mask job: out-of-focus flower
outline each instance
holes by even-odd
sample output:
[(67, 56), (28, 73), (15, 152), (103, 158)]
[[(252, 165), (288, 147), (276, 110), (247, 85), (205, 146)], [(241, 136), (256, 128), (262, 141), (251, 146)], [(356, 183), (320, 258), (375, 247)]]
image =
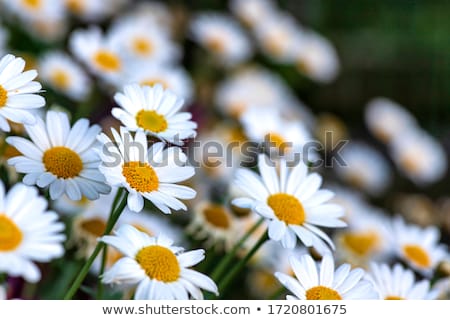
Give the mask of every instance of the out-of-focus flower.
[(98, 138), (106, 150), (100, 154), (102, 161), (100, 169), (111, 186), (124, 187), (129, 191), (127, 203), (131, 211), (140, 212), (144, 206), (144, 198), (148, 199), (159, 209), (166, 214), (171, 213), (171, 209), (176, 210), (187, 210), (187, 206), (177, 199), (192, 199), (197, 194), (194, 190), (186, 186), (174, 184), (190, 178), (194, 175), (194, 168), (186, 165), (187, 157), (178, 147), (171, 147), (164, 149), (164, 142), (154, 143), (149, 149), (147, 145), (147, 137), (143, 131), (137, 131), (134, 138), (126, 128), (121, 127), (120, 134), (115, 130), (111, 130), (114, 137), (114, 142), (103, 132)]
[(342, 119), (333, 114), (329, 113), (323, 113), (318, 116), (316, 123), (314, 127), (314, 135), (323, 145), (326, 150), (331, 150), (334, 146), (334, 142), (340, 141), (348, 139), (348, 129)]
[(171, 30), (175, 22), (175, 18), (172, 11), (169, 8), (166, 3), (162, 2), (152, 1), (146, 1), (144, 2), (139, 2), (132, 7), (131, 10), (120, 17), (116, 18), (116, 20), (125, 20), (144, 21), (147, 23), (153, 23), (166, 30), (167, 31)]
[(365, 277), (373, 283), (375, 289), (378, 293), (380, 299), (387, 300), (434, 300), (440, 292), (436, 290), (430, 290), (430, 282), (427, 280), (415, 281), (414, 273), (410, 270), (403, 268), (400, 264), (396, 264), (391, 268), (386, 264), (377, 264), (373, 263), (371, 266), (371, 272)]
[(90, 127), (88, 119), (80, 119), (71, 128), (67, 114), (62, 112), (48, 111), (45, 123), (39, 116), (35, 125), (24, 126), (32, 141), (19, 137), (8, 137), (7, 142), (19, 150), (23, 156), (11, 158), (8, 163), (16, 168), (17, 172), (26, 173), (22, 181), (28, 185), (36, 185), (42, 188), (49, 186), (50, 197), (54, 200), (65, 194), (72, 200), (79, 200), (84, 196), (89, 199), (97, 199), (100, 194), (110, 193), (110, 187), (105, 184), (105, 179), (98, 169), (100, 158), (96, 150), (98, 146), (96, 138), (101, 129), (97, 124)]
[(101, 277), (104, 283), (136, 287), (135, 299), (140, 300), (153, 299), (174, 300), (186, 300), (190, 297), (197, 299), (203, 299), (202, 289), (218, 294), (216, 285), (210, 278), (189, 268), (195, 265), (204, 259), (204, 250), (200, 249), (185, 252), (183, 248), (173, 246), (173, 241), (165, 236), (152, 237), (128, 225), (124, 225), (112, 236), (103, 236), (101, 241), (114, 247), (125, 256), (118, 261)]
[(89, 92), (90, 88), (90, 80), (83, 69), (77, 64), (66, 54), (58, 51), (54, 51), (46, 54), (40, 59), (38, 68), (39, 72), (39, 77), (46, 83), (56, 90), (66, 95), (75, 100), (80, 101), (84, 100)]
[(325, 254), (319, 267), (310, 255), (303, 255), (298, 259), (294, 257), (290, 257), (290, 262), (296, 278), (287, 275), (279, 272), (275, 274), (279, 281), (290, 291), (295, 295), (293, 296), (287, 296), (287, 299), (312, 300), (356, 300), (377, 299), (377, 294), (372, 285), (369, 281), (363, 279), (365, 273), (363, 269), (356, 268), (352, 270), (350, 264), (343, 264), (335, 270), (333, 257)]
[(339, 205), (325, 203), (335, 195), (329, 190), (319, 190), (322, 182), (321, 176), (316, 173), (308, 174), (306, 165), (301, 161), (289, 170), (286, 162), (281, 159), (278, 174), (274, 164), (264, 155), (260, 155), (258, 159), (258, 165), (260, 176), (248, 169), (239, 169), (236, 174), (235, 184), (245, 192), (249, 197), (234, 198), (232, 204), (239, 207), (251, 208), (269, 221), (268, 232), (270, 239), (281, 242), (285, 248), (294, 248), (298, 237), (306, 247), (317, 247), (320, 252), (328, 244), (331, 248), (335, 248), (330, 238), (321, 230), (317, 226), (334, 228), (347, 226), (340, 218), (344, 215), (343, 209)]
[(438, 209), (433, 200), (424, 194), (403, 194), (396, 197), (394, 205), (394, 211), (400, 213), (406, 220), (418, 225), (422, 226), (435, 225), (440, 225)]
[(392, 228), (390, 232), (393, 238), (394, 250), (398, 257), (399, 257), (410, 266), (425, 276), (431, 276), (438, 264), (448, 256), (448, 252), (446, 247), (439, 243), (440, 233), (438, 228), (431, 226), (424, 228), (420, 228), (419, 226), (408, 224), (400, 217), (396, 217), (392, 223)]
[(243, 30), (240, 27), (231, 17), (217, 13), (203, 13), (194, 18), (191, 24), (191, 31), (193, 39), (215, 55), (221, 62), (229, 65), (233, 65), (244, 62), (252, 54), (252, 49), (249, 41)]
[(386, 98), (380, 97), (371, 100), (367, 105), (365, 112), (365, 122), (371, 133), (382, 142), (387, 143), (394, 139), (396, 137), (400, 137), (404, 138), (405, 133), (416, 127), (417, 124), (415, 119), (408, 111), (398, 104)]
[(197, 124), (191, 120), (191, 113), (187, 112), (179, 112), (185, 101), (169, 90), (164, 90), (162, 85), (158, 83), (152, 87), (135, 85), (128, 85), (124, 87), (124, 93), (117, 93), (114, 97), (115, 101), (123, 108), (113, 108), (112, 115), (119, 120), (131, 131), (141, 131), (155, 136), (162, 140), (177, 144), (182, 146), (184, 139), (195, 137)]
[(27, 186), (20, 183), (16, 185), (5, 195), (4, 185), (0, 181), (0, 271), (12, 276), (22, 276), (26, 281), (33, 282), (38, 282), (42, 276), (38, 266), (32, 262), (48, 262), (63, 255), (64, 249), (62, 243), (65, 239), (63, 232), (65, 225), (57, 221), (58, 217), (56, 213), (51, 211), (47, 211), (47, 202), (44, 197), (39, 196), (36, 188)]
[(385, 158), (377, 151), (371, 147), (361, 142), (350, 142), (342, 149), (341, 156), (345, 164), (342, 165), (338, 164), (334, 168), (338, 176), (344, 181), (359, 189), (360, 189), (372, 195), (378, 195), (384, 191), (389, 185), (391, 181), (391, 170)]
[(345, 215), (344, 219), (346, 222), (350, 222), (357, 218), (360, 213), (372, 211), (371, 206), (367, 202), (362, 193), (336, 185), (328, 185), (326, 189), (332, 190), (336, 195), (329, 201), (332, 203), (336, 203), (344, 208)]
[(12, 1), (8, 0), (3, 0), (1, 1), (7, 9), (24, 21), (48, 20), (61, 19), (64, 17), (65, 13), (63, 2), (60, 0), (16, 0)]
[(447, 170), (447, 157), (443, 148), (435, 138), (420, 129), (407, 131), (393, 139), (389, 147), (391, 155), (398, 168), (402, 173), (416, 184), (422, 186), (436, 182), (444, 176)]
[(230, 0), (230, 9), (242, 22), (248, 26), (253, 27), (260, 23), (264, 23), (265, 20), (276, 12), (275, 4), (270, 0), (247, 0), (243, 1), (239, 0)]
[(0, 59), (0, 129), (4, 131), (10, 131), (10, 126), (7, 120), (23, 124), (34, 124), (36, 120), (33, 113), (35, 109), (45, 106), (45, 99), (37, 94), (41, 89), (40, 83), (33, 81), (37, 76), (37, 72), (34, 70), (23, 71), (25, 66), (25, 62), (22, 58), (18, 58), (9, 54)]
[(117, 12), (122, 6), (128, 2), (127, 0), (64, 0), (67, 10), (71, 13), (79, 18), (84, 20), (93, 22), (98, 21), (107, 17)]

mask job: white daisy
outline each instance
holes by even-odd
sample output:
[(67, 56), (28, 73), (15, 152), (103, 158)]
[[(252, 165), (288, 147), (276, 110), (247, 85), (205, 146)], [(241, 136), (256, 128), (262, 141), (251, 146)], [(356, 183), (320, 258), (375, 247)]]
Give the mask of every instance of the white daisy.
[(258, 159), (258, 165), (260, 176), (248, 169), (239, 169), (236, 175), (235, 184), (250, 196), (234, 199), (232, 203), (236, 206), (250, 208), (269, 220), (268, 232), (271, 239), (281, 242), (285, 248), (294, 248), (298, 237), (306, 247), (316, 247), (321, 252), (325, 246), (324, 240), (331, 248), (335, 248), (332, 241), (318, 226), (334, 228), (347, 226), (339, 218), (344, 215), (343, 209), (339, 205), (326, 203), (335, 195), (329, 190), (319, 190), (322, 182), (321, 176), (316, 173), (308, 174), (307, 166), (300, 160), (290, 171), (285, 160), (280, 159), (279, 175), (274, 165), (265, 155), (260, 155)]
[(400, 217), (396, 217), (392, 223), (392, 228), (390, 233), (393, 237), (394, 249), (398, 257), (399, 257), (411, 267), (426, 276), (431, 276), (438, 264), (448, 256), (448, 251), (446, 247), (439, 243), (440, 233), (438, 228), (434, 226), (431, 226), (424, 228), (414, 225), (408, 224)]
[(166, 214), (171, 213), (171, 209), (176, 210), (187, 210), (187, 206), (177, 199), (192, 199), (197, 194), (194, 190), (186, 186), (174, 184), (190, 178), (194, 175), (194, 168), (186, 165), (187, 157), (178, 147), (171, 147), (164, 149), (164, 143), (160, 142), (154, 144), (148, 149), (146, 135), (141, 131), (136, 132), (134, 139), (127, 129), (121, 126), (120, 135), (116, 130), (111, 129), (115, 142), (103, 133), (97, 138), (103, 145), (103, 150), (100, 154), (102, 159), (100, 170), (105, 176), (109, 184), (118, 187), (125, 187), (128, 191), (128, 207), (133, 211), (138, 212), (143, 209), (145, 198), (152, 202), (156, 207)]
[(369, 101), (366, 107), (365, 114), (365, 122), (371, 133), (379, 140), (386, 143), (390, 142), (394, 137), (399, 136), (403, 137), (404, 133), (417, 126), (417, 123), (413, 115), (400, 105), (384, 97), (378, 97)]
[(426, 132), (420, 129), (416, 129), (405, 132), (391, 140), (389, 147), (391, 156), (399, 169), (402, 173), (416, 184), (421, 186), (437, 182), (444, 177), (447, 171), (448, 164), (446, 152), (441, 144), (433, 137)]
[(113, 99), (123, 108), (112, 108), (112, 115), (119, 120), (131, 131), (143, 131), (166, 141), (177, 144), (182, 145), (184, 139), (195, 137), (197, 126), (195, 122), (191, 121), (191, 113), (187, 112), (179, 112), (183, 106), (184, 100), (178, 97), (169, 90), (164, 90), (162, 84), (157, 84), (152, 87), (135, 85), (128, 85), (124, 87), (124, 93), (116, 93)]
[(312, 300), (358, 300), (377, 299), (377, 294), (370, 282), (362, 279), (365, 274), (364, 270), (358, 268), (351, 270), (350, 264), (343, 264), (335, 270), (333, 257), (329, 255), (324, 256), (320, 265), (317, 265), (310, 255), (307, 254), (302, 256), (298, 259), (292, 256), (290, 262), (296, 278), (278, 272), (274, 274), (282, 284), (296, 296), (287, 296), (287, 299)]
[(64, 249), (62, 243), (65, 239), (63, 232), (64, 224), (56, 221), (59, 219), (56, 213), (51, 211), (47, 211), (47, 202), (44, 197), (39, 196), (36, 188), (27, 186), (20, 183), (16, 185), (5, 195), (4, 185), (0, 181), (0, 273), (6, 273), (12, 276), (22, 276), (26, 281), (33, 282), (37, 282), (41, 279), (41, 274), (38, 266), (32, 262), (48, 262), (63, 255)]
[(400, 264), (396, 264), (391, 268), (386, 264), (377, 264), (373, 263), (369, 274), (367, 274), (366, 278), (373, 283), (374, 287), (378, 294), (380, 299), (387, 300), (435, 300), (440, 291), (436, 290), (430, 290), (430, 282), (427, 280), (416, 281), (415, 278), (414, 273), (410, 270), (403, 268)]
[(238, 0), (230, 0), (230, 10), (244, 23), (248, 26), (253, 27), (260, 23), (264, 23), (265, 20), (276, 12), (275, 5), (272, 0), (248, 0), (244, 1)]
[(112, 236), (103, 236), (101, 241), (118, 249), (124, 256), (103, 275), (102, 282), (110, 284), (119, 284), (131, 286), (136, 286), (135, 299), (142, 300), (150, 299), (179, 300), (186, 300), (190, 297), (197, 299), (203, 299), (202, 289), (218, 294), (216, 285), (210, 278), (190, 268), (204, 259), (204, 250), (185, 251), (180, 247), (175, 247), (172, 240), (162, 235), (152, 237), (128, 225), (124, 225)]
[(123, 5), (127, 3), (127, 0), (67, 0), (63, 0), (65, 3), (67, 9), (74, 15), (84, 20), (89, 21), (98, 21), (118, 12)]
[(84, 100), (89, 92), (91, 84), (90, 81), (85, 72), (73, 59), (63, 52), (55, 51), (46, 54), (40, 59), (38, 68), (39, 72), (39, 77), (46, 83), (56, 90), (61, 92), (66, 95), (75, 100), (80, 101)]
[[(350, 142), (342, 149), (341, 156), (345, 164), (335, 166), (335, 170), (339, 178), (355, 187), (364, 191), (372, 195), (377, 195), (383, 192), (389, 185), (391, 181), (391, 170), (388, 163), (381, 153), (363, 142)], [(370, 170), (366, 169), (370, 166)]]
[(0, 59), (0, 129), (4, 131), (10, 131), (10, 126), (7, 121), (8, 120), (19, 123), (28, 124), (32, 124), (36, 122), (33, 110), (44, 106), (45, 102), (44, 98), (36, 94), (41, 90), (41, 86), (37, 81), (32, 81), (37, 75), (36, 70), (31, 70), (23, 72), (25, 65), (25, 60), (9, 54)]
[(130, 68), (126, 72), (123, 85), (132, 83), (136, 83), (142, 86), (153, 86), (159, 83), (163, 86), (164, 89), (168, 89), (183, 99), (188, 103), (192, 100), (193, 94), (193, 83), (188, 73), (181, 67), (170, 66), (165, 64), (149, 63), (139, 63)]
[(191, 23), (191, 31), (193, 39), (215, 55), (219, 59), (226, 64), (233, 65), (243, 62), (249, 58), (252, 53), (252, 49), (249, 41), (245, 33), (233, 18), (222, 14), (210, 12), (208, 13), (203, 13), (195, 17)]
[(89, 199), (96, 199), (101, 194), (110, 193), (110, 187), (105, 184), (103, 175), (98, 170), (100, 159), (98, 155), (96, 137), (100, 131), (100, 127), (96, 125), (89, 127), (88, 119), (79, 119), (71, 128), (67, 114), (62, 112), (48, 111), (45, 122), (39, 117), (35, 125), (26, 125), (25, 128), (32, 141), (19, 137), (8, 137), (7, 142), (19, 150), (23, 155), (9, 159), (8, 164), (14, 166), (19, 173), (26, 173), (22, 181), (28, 185), (36, 185), (42, 188), (49, 186), (50, 197), (54, 200), (65, 194), (72, 200), (79, 200), (84, 196)]
[(14, 14), (20, 18), (25, 21), (34, 20), (49, 20), (60, 19), (64, 17), (64, 8), (63, 4), (61, 0), (14, 0), (16, 1), (2, 0), (3, 4)]

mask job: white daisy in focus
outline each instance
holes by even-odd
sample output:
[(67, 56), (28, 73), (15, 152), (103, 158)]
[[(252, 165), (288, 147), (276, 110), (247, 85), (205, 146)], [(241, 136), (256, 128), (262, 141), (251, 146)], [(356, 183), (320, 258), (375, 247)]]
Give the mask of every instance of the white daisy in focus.
[(378, 292), (380, 299), (387, 300), (432, 300), (437, 298), (439, 291), (437, 290), (430, 290), (430, 282), (427, 280), (416, 281), (415, 278), (414, 273), (410, 270), (403, 268), (400, 264), (396, 264), (391, 268), (386, 264), (379, 264), (371, 263), (370, 273), (366, 274), (366, 279), (372, 282), (376, 291)]
[(259, 155), (258, 161), (259, 175), (248, 169), (239, 169), (236, 174), (235, 185), (249, 196), (233, 199), (232, 204), (238, 207), (251, 208), (269, 221), (268, 232), (270, 239), (280, 241), (285, 248), (294, 248), (298, 237), (306, 247), (316, 247), (321, 253), (328, 246), (334, 249), (334, 245), (328, 235), (316, 226), (332, 228), (346, 227), (346, 223), (339, 219), (344, 215), (343, 209), (339, 205), (326, 203), (335, 195), (330, 190), (319, 190), (322, 183), (322, 177), (316, 173), (308, 174), (308, 168), (301, 160), (292, 168), (288, 168), (286, 161), (280, 159), (279, 173), (266, 155)]
[(182, 140), (195, 137), (197, 126), (195, 122), (191, 121), (191, 113), (187, 112), (179, 112), (183, 106), (184, 100), (178, 97), (169, 90), (164, 90), (162, 84), (157, 84), (152, 87), (135, 85), (125, 85), (123, 93), (116, 93), (114, 99), (122, 108), (112, 108), (112, 115), (119, 120), (131, 131), (142, 131), (151, 134), (162, 140), (177, 144), (178, 145), (184, 145)]
[(253, 27), (260, 23), (264, 23), (265, 20), (276, 12), (275, 3), (271, 0), (230, 0), (230, 9), (242, 22), (248, 26)]
[(144, 206), (144, 197), (152, 202), (158, 209), (167, 214), (171, 213), (171, 209), (176, 210), (187, 210), (187, 206), (178, 199), (192, 199), (197, 194), (194, 190), (186, 186), (175, 184), (191, 178), (194, 174), (194, 168), (186, 165), (187, 157), (178, 147), (171, 147), (164, 149), (164, 142), (155, 143), (148, 149), (147, 144), (147, 137), (143, 131), (137, 131), (134, 138), (126, 128), (121, 127), (120, 134), (115, 130), (111, 129), (114, 139), (114, 143), (106, 134), (102, 133), (97, 139), (103, 144), (104, 151), (100, 154), (102, 161), (99, 169), (104, 175), (109, 184), (116, 187), (124, 187), (129, 191), (127, 203), (131, 211), (140, 212)]
[(438, 228), (434, 226), (430, 226), (425, 228), (410, 224), (406, 224), (402, 218), (396, 217), (392, 222), (392, 229), (390, 230), (393, 240), (394, 250), (397, 256), (399, 257), (413, 269), (426, 276), (431, 276), (439, 263), (448, 257), (448, 250), (445, 245), (439, 244), (440, 232)]
[(91, 84), (90, 81), (85, 72), (72, 58), (63, 52), (54, 51), (45, 54), (40, 60), (38, 65), (39, 77), (46, 83), (56, 90), (65, 94), (76, 101), (80, 101), (84, 100), (89, 92)]
[(248, 59), (252, 53), (250, 42), (246, 35), (237, 22), (228, 16), (216, 13), (203, 13), (203, 14), (196, 16), (191, 23), (191, 31), (193, 39), (215, 55), (219, 60), (229, 65), (233, 65), (241, 63)]
[(54, 212), (46, 210), (48, 204), (45, 198), (39, 196), (36, 188), (27, 186), (20, 183), (14, 185), (5, 195), (4, 185), (0, 181), (0, 273), (5, 273), (11, 276), (22, 276), (26, 281), (35, 283), (39, 281), (41, 277), (40, 271), (37, 265), (32, 261), (45, 263), (62, 256), (64, 253), (63, 241), (65, 240), (65, 236), (62, 231), (64, 230), (64, 224), (58, 221), (58, 215)]
[(103, 35), (101, 30), (97, 27), (93, 26), (85, 30), (76, 30), (70, 35), (69, 44), (71, 50), (75, 57), (83, 63), (93, 73), (109, 83), (117, 84), (123, 75), (124, 66), (126, 63), (123, 56), (123, 52), (115, 45), (110, 37)]
[(376, 150), (364, 143), (360, 142), (351, 142), (344, 146), (341, 152), (341, 157), (344, 162), (342, 166), (341, 164), (335, 166), (335, 171), (339, 178), (356, 188), (360, 189), (372, 195), (378, 195), (384, 191), (389, 185), (391, 181), (391, 170), (388, 163), (382, 155)]
[(448, 164), (446, 152), (441, 144), (433, 137), (426, 132), (419, 129), (404, 132), (399, 136), (394, 138), (391, 142), (389, 146), (391, 156), (400, 171), (417, 185), (422, 186), (437, 182), (444, 177), (447, 171)]
[(335, 270), (334, 261), (332, 256), (328, 254), (323, 257), (320, 267), (309, 254), (300, 256), (299, 260), (291, 255), (290, 262), (296, 278), (277, 272), (275, 275), (281, 283), (285, 287), (295, 295), (293, 296), (288, 295), (286, 299), (293, 300), (358, 300), (377, 299), (377, 294), (372, 285), (369, 281), (363, 279), (365, 273), (363, 269), (358, 268), (351, 270), (350, 264), (343, 264)]
[(99, 240), (114, 247), (121, 252), (124, 256), (106, 272), (102, 276), (102, 283), (122, 285), (132, 287), (136, 287), (135, 300), (186, 300), (190, 297), (197, 299), (203, 299), (202, 289), (218, 295), (216, 284), (208, 277), (189, 268), (195, 265), (204, 259), (204, 249), (185, 251), (180, 247), (175, 247), (172, 240), (162, 235), (152, 237), (128, 225), (124, 225), (112, 236), (104, 236)]
[(64, 0), (67, 10), (74, 15), (83, 20), (88, 21), (97, 21), (101, 20), (118, 12), (120, 8), (127, 3), (127, 0)]
[(21, 58), (17, 58), (9, 53), (0, 60), (0, 130), (10, 132), (10, 126), (7, 120), (23, 124), (34, 124), (36, 120), (33, 113), (35, 109), (45, 106), (45, 99), (37, 94), (41, 91), (41, 86), (37, 81), (31, 81), (37, 77), (37, 72), (34, 70), (23, 71), (25, 67), (25, 60)]
[(105, 179), (98, 169), (100, 158), (97, 151), (98, 144), (96, 138), (101, 128), (96, 125), (89, 127), (88, 119), (79, 119), (71, 128), (67, 114), (62, 112), (49, 111), (46, 115), (46, 122), (39, 118), (34, 126), (26, 125), (25, 128), (31, 140), (20, 137), (8, 137), (6, 141), (20, 151), (22, 155), (9, 159), (8, 164), (14, 166), (17, 171), (25, 174), (23, 182), (28, 185), (36, 185), (42, 188), (49, 187), (50, 196), (53, 201), (65, 194), (72, 200), (81, 200), (83, 196), (89, 199), (97, 199), (100, 194), (110, 193), (110, 187), (104, 183)]
[(187, 105), (193, 98), (193, 83), (188, 73), (181, 67), (171, 66), (163, 64), (147, 63), (139, 63), (127, 70), (124, 78), (125, 82), (121, 85), (126, 85), (132, 83), (136, 83), (142, 86), (149, 86), (153, 87), (154, 85), (159, 84), (165, 89), (171, 91), (180, 97), (184, 99)]

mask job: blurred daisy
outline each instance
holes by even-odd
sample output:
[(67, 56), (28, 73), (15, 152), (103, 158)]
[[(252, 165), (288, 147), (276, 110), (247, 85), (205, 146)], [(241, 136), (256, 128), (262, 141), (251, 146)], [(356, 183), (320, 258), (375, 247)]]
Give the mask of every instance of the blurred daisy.
[(336, 203), (344, 208), (345, 215), (344, 220), (347, 222), (357, 220), (360, 213), (368, 212), (372, 210), (371, 206), (368, 204), (362, 193), (337, 185), (328, 185), (326, 189), (329, 189), (335, 193), (335, 197), (329, 201), (332, 203)]
[(436, 298), (439, 292), (436, 290), (430, 290), (430, 283), (428, 280), (424, 280), (416, 282), (414, 274), (412, 271), (404, 268), (399, 264), (395, 264), (393, 268), (391, 268), (386, 264), (377, 264), (373, 263), (371, 266), (371, 272), (365, 277), (373, 283), (375, 289), (378, 293), (380, 299), (387, 300), (432, 300)]
[(371, 133), (382, 142), (387, 143), (399, 136), (403, 137), (405, 132), (409, 131), (417, 126), (417, 123), (413, 115), (400, 105), (386, 98), (378, 97), (369, 101), (366, 107), (365, 114), (365, 122)]
[(128, 225), (124, 225), (112, 236), (103, 236), (101, 241), (118, 249), (124, 256), (102, 276), (102, 282), (110, 284), (116, 284), (136, 287), (135, 300), (153, 300), (157, 299), (170, 300), (186, 300), (190, 297), (197, 299), (203, 299), (202, 289), (218, 294), (216, 285), (210, 278), (189, 268), (195, 265), (204, 259), (204, 249), (186, 251), (182, 248), (173, 246), (173, 241), (165, 236), (152, 237)]
[(133, 5), (133, 7), (126, 13), (120, 17), (118, 17), (118, 20), (126, 20), (143, 21), (153, 23), (168, 31), (172, 31), (173, 26), (176, 21), (172, 8), (168, 7), (167, 3), (154, 1), (146, 1), (144, 2), (139, 2)]
[(395, 138), (391, 141), (390, 148), (391, 156), (401, 172), (416, 184), (421, 186), (436, 182), (443, 178), (446, 173), (448, 164), (447, 161), (447, 156), (443, 147), (437, 140), (426, 132), (419, 129), (403, 132), (402, 135)]
[(278, 173), (273, 163), (264, 155), (260, 155), (258, 159), (258, 165), (260, 176), (248, 169), (239, 169), (236, 175), (235, 184), (250, 196), (234, 199), (232, 203), (237, 207), (251, 208), (259, 214), (269, 220), (268, 230), (269, 238), (281, 242), (285, 248), (294, 248), (298, 237), (306, 247), (317, 247), (320, 252), (325, 246), (324, 240), (331, 248), (335, 248), (332, 241), (318, 226), (334, 228), (347, 226), (340, 218), (344, 215), (343, 209), (338, 205), (325, 203), (335, 195), (329, 190), (319, 190), (322, 182), (321, 176), (316, 173), (308, 174), (306, 165), (301, 161), (289, 170), (286, 162), (281, 159)]
[(25, 127), (32, 141), (19, 137), (8, 137), (7, 142), (19, 150), (23, 155), (9, 159), (8, 164), (14, 166), (19, 173), (26, 173), (22, 181), (28, 185), (36, 185), (42, 188), (49, 186), (50, 198), (54, 200), (65, 194), (72, 200), (79, 200), (84, 196), (89, 199), (97, 199), (100, 194), (110, 193), (110, 187), (105, 184), (103, 175), (97, 170), (101, 159), (98, 155), (96, 137), (100, 131), (100, 127), (96, 125), (89, 127), (88, 119), (79, 119), (71, 129), (67, 113), (50, 111), (46, 115), (46, 122), (38, 117), (35, 125)]
[(47, 211), (47, 203), (46, 199), (38, 195), (37, 188), (26, 186), (20, 183), (14, 185), (5, 195), (4, 185), (0, 181), (0, 273), (5, 273), (11, 276), (20, 276), (29, 282), (37, 282), (41, 279), (41, 274), (37, 265), (33, 261), (45, 263), (62, 256), (65, 252), (62, 243), (66, 238), (62, 232), (64, 229), (64, 224), (56, 221), (59, 219), (56, 213), (51, 211)]
[(188, 73), (183, 68), (179, 67), (169, 66), (164, 64), (146, 63), (140, 63), (135, 65), (125, 72), (128, 74), (125, 76), (123, 85), (131, 83), (136, 83), (142, 86), (149, 86), (153, 87), (154, 85), (159, 84), (165, 89), (170, 90), (178, 96), (182, 98), (188, 103), (190, 102), (193, 96), (193, 83)]
[(61, 214), (74, 215), (79, 213), (83, 211), (86, 207), (90, 205), (91, 202), (92, 201), (83, 196), (80, 200), (71, 200), (68, 196), (64, 194), (53, 202), (52, 205), (55, 211), (56, 211)]
[(74, 15), (84, 20), (91, 21), (98, 21), (115, 13), (125, 4), (127, 3), (127, 0), (68, 0), (64, 0), (66, 8)]
[(117, 84), (123, 74), (124, 66), (126, 63), (123, 57), (123, 52), (115, 44), (110, 37), (103, 35), (101, 30), (97, 27), (90, 27), (89, 29), (83, 30), (76, 30), (70, 35), (69, 44), (71, 50), (75, 57), (85, 64), (89, 69), (93, 73), (109, 83)]
[(116, 187), (124, 187), (129, 191), (127, 204), (131, 211), (140, 212), (143, 208), (145, 198), (152, 202), (158, 209), (167, 214), (171, 213), (171, 209), (176, 210), (187, 210), (187, 206), (177, 199), (193, 199), (197, 193), (192, 189), (175, 183), (191, 178), (194, 174), (194, 168), (186, 165), (187, 157), (178, 147), (171, 147), (164, 149), (164, 142), (154, 143), (149, 149), (147, 145), (147, 136), (141, 131), (137, 131), (134, 137), (122, 126), (119, 134), (116, 130), (110, 129), (114, 138), (114, 142), (103, 132), (98, 138), (105, 150), (100, 155), (102, 159), (100, 170), (105, 176), (109, 184)]
[(187, 112), (179, 112), (183, 106), (184, 100), (178, 97), (169, 90), (164, 90), (162, 85), (158, 83), (152, 87), (135, 85), (128, 85), (124, 87), (124, 93), (116, 93), (113, 99), (123, 108), (112, 108), (112, 115), (119, 120), (131, 131), (142, 131), (153, 135), (163, 140), (180, 145), (184, 145), (182, 140), (195, 137), (197, 125), (191, 120), (191, 113)]
[(41, 90), (41, 86), (37, 81), (31, 81), (37, 77), (37, 72), (34, 70), (23, 71), (25, 67), (25, 60), (9, 54), (0, 59), (0, 129), (4, 131), (10, 131), (10, 126), (7, 120), (19, 123), (28, 124), (33, 124), (36, 120), (32, 110), (45, 106), (45, 102), (44, 98), (36, 94)]
[(63, 4), (61, 0), (19, 0), (11, 1), (7, 0), (2, 2), (12, 13), (16, 15), (20, 18), (25, 21), (34, 20), (49, 20), (60, 19), (64, 17), (64, 8)]
[(335, 270), (333, 257), (329, 255), (324, 256), (320, 265), (317, 265), (310, 255), (307, 254), (302, 256), (298, 259), (292, 256), (290, 262), (296, 278), (278, 272), (274, 274), (282, 284), (296, 296), (287, 296), (287, 299), (300, 300), (358, 300), (377, 299), (377, 294), (370, 282), (362, 279), (365, 273), (363, 269), (356, 268), (352, 270), (350, 264), (344, 264)]
[(80, 101), (84, 100), (89, 92), (91, 84), (89, 79), (83, 69), (77, 64), (70, 57), (64, 53), (55, 51), (46, 54), (39, 60), (39, 77), (46, 83), (56, 90), (61, 92), (66, 95), (75, 100)]
[(392, 229), (390, 233), (392, 235), (394, 244), (394, 250), (399, 257), (411, 267), (426, 276), (431, 276), (437, 265), (447, 257), (448, 257), (448, 252), (446, 247), (438, 242), (440, 237), (440, 233), (437, 227), (431, 226), (424, 228), (414, 225), (406, 224), (402, 218), (396, 217), (392, 223)]
[(225, 63), (231, 65), (241, 63), (248, 59), (252, 52), (252, 49), (249, 41), (245, 33), (235, 21), (231, 17), (217, 13), (203, 13), (203, 14), (196, 16), (191, 23), (191, 30), (193, 39), (215, 55), (219, 59)]
[[(350, 142), (342, 149), (341, 156), (345, 164), (335, 166), (336, 173), (342, 180), (350, 184), (356, 188), (360, 189), (372, 195), (377, 195), (383, 192), (389, 185), (391, 181), (391, 170), (386, 160), (379, 152), (367, 145), (361, 142)], [(370, 166), (370, 170), (366, 169)]]
[(248, 26), (253, 27), (260, 23), (264, 23), (265, 20), (276, 12), (275, 4), (270, 0), (248, 0), (244, 1), (238, 0), (230, 0), (230, 9), (242, 22)]

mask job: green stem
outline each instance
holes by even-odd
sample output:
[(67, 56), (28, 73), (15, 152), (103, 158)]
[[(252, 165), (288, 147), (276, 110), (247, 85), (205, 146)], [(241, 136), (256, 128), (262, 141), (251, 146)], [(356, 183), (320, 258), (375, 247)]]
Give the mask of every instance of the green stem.
[[(87, 275), (94, 261), (100, 252), (106, 245), (102, 242), (98, 242), (93, 252), (84, 265), (80, 271), (78, 275), (64, 297), (64, 300), (71, 300), (81, 285), (83, 281)], [(116, 208), (112, 207), (109, 219), (105, 230), (104, 235), (110, 234), (127, 203), (127, 198), (126, 193), (123, 197), (122, 192), (118, 191), (116, 195), (116, 198), (122, 197), (120, 204)], [(119, 201), (117, 199), (116, 203)]]
[[(102, 274), (103, 274), (105, 270), (107, 257), (108, 251), (108, 247), (106, 244), (102, 253), (102, 261), (99, 273), (99, 279)], [(97, 300), (101, 300), (103, 299), (104, 287), (103, 283), (101, 280), (98, 284), (97, 296)]]
[(225, 294), (227, 289), (232, 282), (235, 278), (238, 273), (243, 269), (248, 262), (258, 250), (268, 239), (268, 235), (267, 230), (261, 237), (258, 241), (242, 260), (239, 261), (221, 281), (218, 286), (220, 295), (223, 296)]
[(225, 272), (234, 258), (237, 252), (247, 240), (257, 229), (263, 222), (265, 218), (262, 218), (256, 222), (252, 227), (234, 246), (228, 254), (224, 257), (211, 274), (211, 278), (215, 281), (217, 281)]

